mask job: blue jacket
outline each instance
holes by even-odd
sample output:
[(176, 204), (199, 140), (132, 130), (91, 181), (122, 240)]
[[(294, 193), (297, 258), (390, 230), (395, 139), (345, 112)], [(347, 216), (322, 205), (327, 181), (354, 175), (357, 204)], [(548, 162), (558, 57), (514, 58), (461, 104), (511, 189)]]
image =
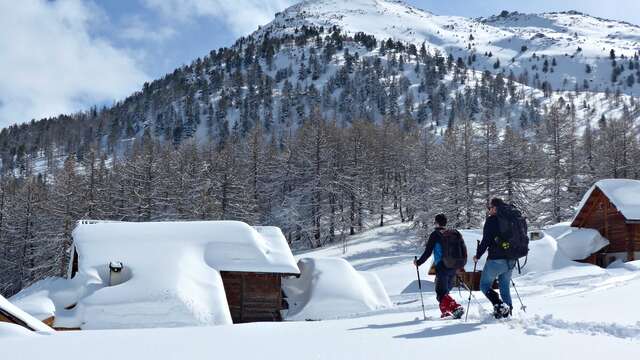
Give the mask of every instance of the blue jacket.
[(434, 265), (438, 265), (442, 258), (442, 244), (441, 246), (442, 232), (446, 229), (443, 227), (436, 227), (434, 231), (430, 235), (428, 239), (423, 253), (417, 261), (417, 265), (420, 266), (433, 254), (434, 258)]

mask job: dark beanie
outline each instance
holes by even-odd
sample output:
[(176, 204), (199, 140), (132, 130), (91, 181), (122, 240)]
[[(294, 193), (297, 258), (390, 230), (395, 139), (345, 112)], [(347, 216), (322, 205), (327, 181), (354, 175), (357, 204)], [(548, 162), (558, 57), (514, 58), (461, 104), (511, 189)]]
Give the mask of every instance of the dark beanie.
[(491, 206), (493, 206), (497, 208), (505, 205), (504, 201), (502, 199), (498, 198), (492, 198), (490, 202)]

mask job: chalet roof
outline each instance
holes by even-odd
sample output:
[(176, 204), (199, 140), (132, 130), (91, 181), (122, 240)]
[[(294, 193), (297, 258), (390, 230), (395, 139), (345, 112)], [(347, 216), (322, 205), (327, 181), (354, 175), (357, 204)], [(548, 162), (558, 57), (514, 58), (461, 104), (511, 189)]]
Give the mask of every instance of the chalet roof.
[(0, 315), (10, 318), (11, 320), (15, 320), (18, 324), (28, 328), (31, 330), (36, 331), (50, 332), (54, 331), (50, 327), (23, 311), (0, 295)]
[(640, 180), (626, 179), (605, 179), (597, 182), (590, 189), (583, 197), (579, 205), (573, 220), (574, 221), (585, 205), (593, 192), (597, 188), (604, 194), (624, 217), (628, 221), (640, 221)]
[(299, 274), (299, 270), (286, 240), (280, 229), (276, 227), (252, 227), (240, 221), (194, 221), (172, 222), (123, 222), (81, 221), (73, 232), (74, 243), (79, 256), (80, 267), (104, 266), (112, 261), (120, 261), (135, 267), (137, 262), (159, 261), (164, 262), (175, 260), (179, 261), (176, 255), (180, 253), (179, 248), (187, 246), (197, 246), (201, 248), (207, 264), (218, 271), (233, 271)]

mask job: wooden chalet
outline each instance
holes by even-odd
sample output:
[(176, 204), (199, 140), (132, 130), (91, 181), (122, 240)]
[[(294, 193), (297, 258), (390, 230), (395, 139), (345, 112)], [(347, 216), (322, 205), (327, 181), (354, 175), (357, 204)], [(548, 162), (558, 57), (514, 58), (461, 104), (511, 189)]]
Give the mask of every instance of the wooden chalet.
[[(167, 264), (159, 269), (172, 273), (185, 271), (185, 264), (180, 264), (180, 257), (169, 254), (164, 251), (140, 251), (160, 246), (178, 251), (191, 245), (203, 251), (202, 257), (208, 266), (219, 271), (232, 321), (236, 323), (267, 321), (282, 321), (281, 312), (286, 306), (281, 284), (282, 277), (299, 276), (299, 271), (287, 242), (280, 229), (273, 227), (253, 227), (237, 221), (216, 221), (137, 223), (90, 221), (81, 221), (74, 231), (74, 241), (68, 275), (69, 279), (76, 277), (78, 273), (93, 273), (97, 267), (106, 286), (113, 286), (125, 283), (140, 263), (144, 266), (150, 258), (157, 258), (157, 262)], [(65, 308), (72, 309), (76, 304), (64, 304)], [(144, 253), (144, 257), (132, 256), (137, 252)]]
[(608, 179), (599, 181), (586, 193), (581, 202), (574, 218), (571, 223), (571, 227), (584, 228), (589, 228), (598, 230), (602, 236), (609, 240), (610, 244), (588, 258), (584, 261), (604, 267), (617, 260), (628, 261), (638, 259), (640, 250), (640, 181), (627, 179)]

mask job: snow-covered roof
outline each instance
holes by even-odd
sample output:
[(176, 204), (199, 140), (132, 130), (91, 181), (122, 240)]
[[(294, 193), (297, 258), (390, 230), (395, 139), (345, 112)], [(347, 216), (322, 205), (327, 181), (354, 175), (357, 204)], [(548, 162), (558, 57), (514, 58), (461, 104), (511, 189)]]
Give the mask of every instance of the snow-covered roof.
[(597, 188), (603, 192), (627, 220), (640, 221), (640, 180), (624, 179), (604, 179), (595, 183), (583, 197), (579, 205), (573, 220), (578, 216), (584, 206), (594, 190)]
[[(212, 325), (226, 325), (232, 322), (220, 271), (233, 271), (298, 274), (299, 270), (282, 232), (276, 227), (252, 227), (242, 222), (234, 221), (163, 222), (147, 223), (81, 221), (73, 232), (74, 244), (78, 257), (78, 270), (71, 279), (45, 279), (16, 295), (16, 303), (42, 316), (55, 312), (55, 327), (93, 329), (136, 328)], [(125, 266), (117, 276), (119, 280), (111, 283), (109, 264), (120, 262)]]
[(91, 222), (83, 221), (73, 231), (74, 243), (79, 256), (79, 267), (106, 267), (111, 261), (121, 261), (127, 266), (136, 267), (155, 262), (180, 261), (180, 254), (193, 246), (203, 252), (206, 264), (219, 271), (232, 271), (278, 273), (299, 274), (299, 270), (285, 238), (280, 229), (276, 227), (253, 227), (238, 221), (145, 222)]
[(49, 332), (55, 331), (42, 322), (33, 317), (16, 306), (0, 295), (0, 313), (4, 313), (20, 321), (32, 330), (36, 331)]

